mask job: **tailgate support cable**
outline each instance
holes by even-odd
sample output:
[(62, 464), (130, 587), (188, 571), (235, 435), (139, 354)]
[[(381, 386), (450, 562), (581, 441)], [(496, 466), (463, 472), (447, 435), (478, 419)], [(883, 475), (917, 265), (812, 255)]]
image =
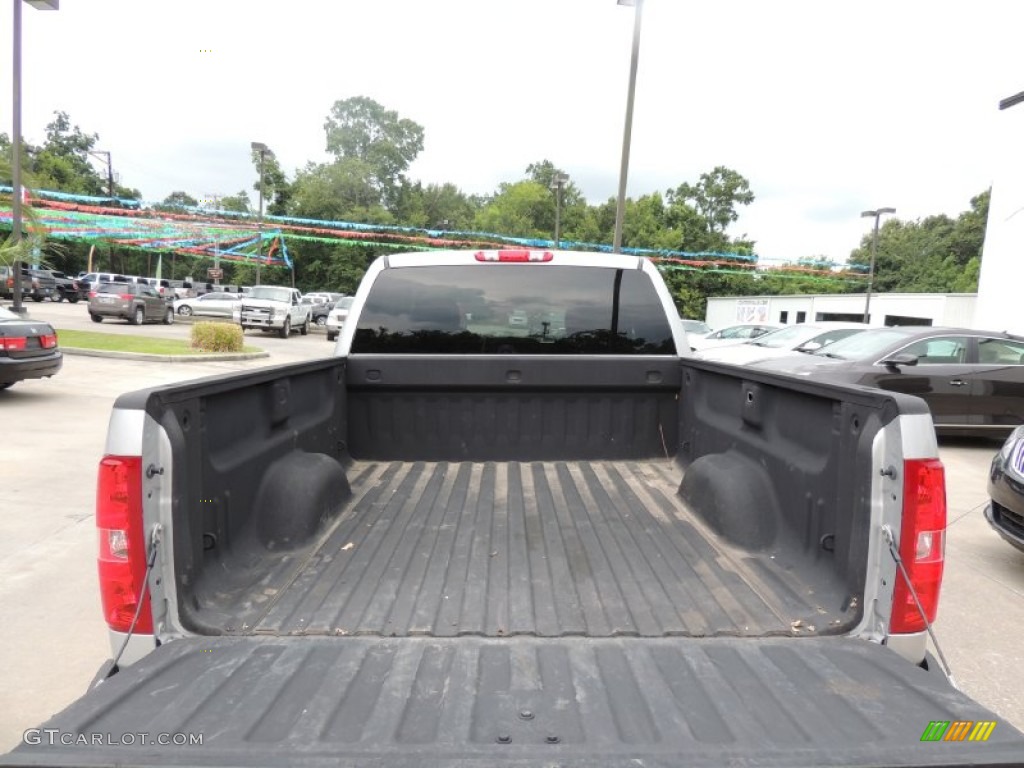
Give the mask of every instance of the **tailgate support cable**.
[(146, 569), (143, 581), (137, 600), (136, 610), (121, 646), (110, 665), (111, 671), (116, 670), (119, 661), (124, 652), (133, 633), (140, 616), (146, 592), (149, 588), (149, 580), (156, 558), (157, 548), (162, 539), (162, 528), (161, 524), (156, 524), (151, 530), (149, 545), (146, 560)]
[(942, 651), (933, 629), (932, 624), (928, 619), (922, 606), (916, 591), (897, 549), (891, 526), (883, 525), (883, 532), (887, 542), (889, 550), (906, 584), (925, 625), (928, 634), (935, 648), (937, 655), (947, 677), (954, 682), (954, 686), (957, 687), (953, 677), (951, 669)]

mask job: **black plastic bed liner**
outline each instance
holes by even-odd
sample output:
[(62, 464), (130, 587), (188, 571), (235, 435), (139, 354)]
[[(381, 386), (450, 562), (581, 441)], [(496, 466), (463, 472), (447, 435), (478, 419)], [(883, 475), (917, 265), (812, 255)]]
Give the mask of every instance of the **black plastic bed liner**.
[[(2, 765), (407, 766), (646, 766), (1009, 765), (1024, 757), (1022, 735), (932, 673), (913, 666), (884, 647), (849, 638), (539, 638), (221, 637), (183, 639), (164, 645), (142, 661), (109, 679), (46, 724), (39, 744), (21, 747), (0, 759)], [(920, 740), (932, 721), (997, 722), (987, 741), (935, 742)], [(159, 745), (145, 742), (198, 737), (202, 744)]]
[(751, 554), (725, 546), (695, 519), (677, 493), (682, 470), (666, 461), (576, 462), (539, 463), (357, 463), (348, 470), (354, 494), (340, 521), (309, 555), (285, 562), (257, 584), (232, 595), (219, 579), (205, 604), (232, 618), (229, 633), (413, 636), (537, 636), (642, 637), (791, 634), (794, 624), (804, 631), (837, 631), (857, 616), (841, 613), (842, 601), (822, 588), (822, 573), (813, 575), (816, 590), (801, 582), (799, 570), (780, 567), (768, 553)]

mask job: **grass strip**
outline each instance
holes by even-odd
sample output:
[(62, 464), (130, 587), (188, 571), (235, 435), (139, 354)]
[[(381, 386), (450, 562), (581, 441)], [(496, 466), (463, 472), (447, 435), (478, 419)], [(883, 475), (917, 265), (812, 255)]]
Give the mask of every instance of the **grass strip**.
[[(202, 352), (191, 347), (188, 341), (121, 334), (57, 329), (59, 346), (69, 348), (162, 355), (192, 355), (215, 354)], [(263, 351), (258, 348), (247, 346), (242, 351), (252, 353)]]

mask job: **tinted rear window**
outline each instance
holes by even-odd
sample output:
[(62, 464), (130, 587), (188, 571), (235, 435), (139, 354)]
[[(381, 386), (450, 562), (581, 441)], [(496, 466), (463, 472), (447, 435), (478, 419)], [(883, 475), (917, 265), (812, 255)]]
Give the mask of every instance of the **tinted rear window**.
[(497, 265), (477, 266), (433, 266), (384, 270), (377, 278), (362, 310), (351, 350), (357, 353), (499, 354), (676, 354), (670, 328), (650, 277), (641, 271), (572, 266)]
[(111, 283), (103, 283), (96, 290), (97, 293), (108, 294), (137, 294), (137, 286), (133, 284)]

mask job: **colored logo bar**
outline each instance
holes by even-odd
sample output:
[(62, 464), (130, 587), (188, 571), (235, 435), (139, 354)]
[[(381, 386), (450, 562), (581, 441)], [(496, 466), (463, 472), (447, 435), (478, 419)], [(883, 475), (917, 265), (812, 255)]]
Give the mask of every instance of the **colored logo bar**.
[(996, 721), (931, 721), (922, 734), (920, 741), (976, 741), (980, 742), (987, 741), (996, 727)]

